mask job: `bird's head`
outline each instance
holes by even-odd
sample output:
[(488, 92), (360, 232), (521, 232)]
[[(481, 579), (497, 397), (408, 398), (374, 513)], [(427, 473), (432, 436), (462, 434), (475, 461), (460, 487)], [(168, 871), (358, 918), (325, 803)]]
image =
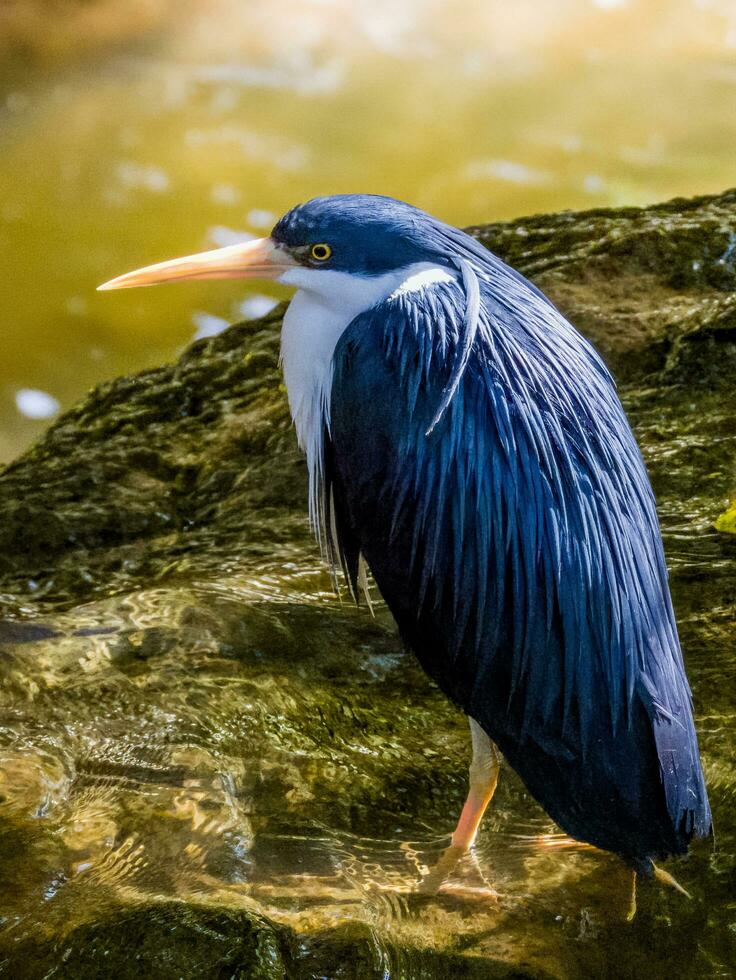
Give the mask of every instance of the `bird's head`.
[(339, 289), (348, 277), (376, 279), (419, 263), (428, 262), (438, 265), (449, 265), (446, 233), (452, 229), (412, 206), (387, 197), (372, 195), (338, 195), (313, 199), (292, 209), (280, 219), (268, 237), (171, 260), (144, 267), (111, 280), (97, 288), (104, 290), (150, 285), (182, 280), (240, 278), (265, 278), (321, 292)]

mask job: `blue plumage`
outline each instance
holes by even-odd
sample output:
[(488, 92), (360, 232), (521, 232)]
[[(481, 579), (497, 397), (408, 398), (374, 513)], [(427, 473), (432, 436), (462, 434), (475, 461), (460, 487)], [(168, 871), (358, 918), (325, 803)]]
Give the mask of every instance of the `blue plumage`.
[[(473, 755), (469, 793), (453, 837), (450, 856), (470, 846), (497, 779), (495, 741), (532, 793), (567, 833), (619, 854), (639, 871), (652, 872), (652, 859), (685, 852), (691, 837), (707, 835), (711, 822), (684, 667), (676, 630), (653, 495), (643, 462), (607, 369), (595, 352), (538, 289), (468, 236), (407, 205), (381, 196), (351, 195), (315, 199), (286, 213), (267, 238), (147, 267), (105, 283), (105, 290), (179, 279), (268, 276), (298, 288), (282, 327), (282, 360), (292, 416), (310, 469), (311, 518), (335, 564), (341, 563), (356, 595), (366, 559), (407, 643), (440, 686), (472, 719)], [(439, 862), (435, 886), (449, 866)]]
[(638, 870), (651, 870), (651, 859), (685, 851), (690, 837), (709, 833), (710, 814), (699, 758), (688, 687), (671, 604), (654, 500), (645, 468), (608, 371), (593, 349), (532, 284), (463, 234), (437, 224), (437, 238), (459, 274), (455, 280), (392, 296), (354, 319), (335, 350), (325, 493), (332, 496), (340, 558), (355, 586), (359, 553), (364, 555), (406, 641), (441, 688), (495, 740), (532, 793), (567, 833), (620, 854)]

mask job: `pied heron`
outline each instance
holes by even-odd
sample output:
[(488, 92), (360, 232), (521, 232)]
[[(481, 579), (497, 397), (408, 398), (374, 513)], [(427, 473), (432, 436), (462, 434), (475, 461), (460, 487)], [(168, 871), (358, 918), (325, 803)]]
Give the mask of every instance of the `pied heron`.
[(653, 861), (686, 852), (690, 839), (710, 833), (711, 819), (653, 495), (642, 458), (609, 373), (599, 355), (537, 288), (468, 235), (405, 203), (371, 194), (315, 198), (282, 216), (269, 237), (144, 267), (100, 286), (111, 289), (190, 279), (266, 277), (297, 287), (281, 327), (281, 355), (291, 414), (308, 463), (310, 519), (329, 561), (341, 567), (356, 596), (368, 566), (405, 640), (431, 678), (470, 718), (473, 752), (468, 795), (451, 843), (429, 879), (436, 888), (473, 842), (498, 778), (498, 747), (533, 796), (569, 836), (618, 854), (638, 873), (677, 883)]

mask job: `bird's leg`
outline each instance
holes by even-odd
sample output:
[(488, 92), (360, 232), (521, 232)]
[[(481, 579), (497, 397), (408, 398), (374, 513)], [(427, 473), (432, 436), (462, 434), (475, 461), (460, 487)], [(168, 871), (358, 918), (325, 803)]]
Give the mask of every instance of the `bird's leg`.
[[(688, 891), (680, 885), (670, 873), (652, 864), (653, 876), (659, 882), (673, 888), (689, 899), (693, 898)], [(636, 916), (637, 910), (637, 872), (634, 870), (630, 906), (626, 917), (627, 921), (632, 922)]]
[(469, 791), (450, 844), (442, 854), (436, 865), (420, 885), (420, 892), (431, 894), (436, 892), (454, 869), (461, 858), (473, 845), (484, 813), (495, 791), (499, 773), (499, 756), (495, 745), (476, 722), (471, 717), (470, 722), (473, 755), (469, 771)]
[(692, 897), (688, 891), (682, 886), (677, 881), (671, 874), (663, 869), (653, 865), (653, 871), (655, 879), (664, 884), (675, 889), (690, 900)]
[(497, 785), (499, 772), (499, 756), (495, 745), (475, 721), (470, 719), (473, 755), (469, 771), (469, 791), (456, 828), (452, 837), (452, 846), (467, 850), (473, 845), (484, 813), (494, 794)]
[(625, 919), (629, 922), (633, 922), (637, 913), (637, 880), (638, 876), (636, 871), (633, 871), (631, 895), (629, 908)]

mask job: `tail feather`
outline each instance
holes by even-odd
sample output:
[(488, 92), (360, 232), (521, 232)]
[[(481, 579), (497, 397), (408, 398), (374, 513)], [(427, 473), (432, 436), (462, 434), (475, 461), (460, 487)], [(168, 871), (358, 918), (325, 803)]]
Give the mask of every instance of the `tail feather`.
[(675, 833), (682, 843), (684, 851), (692, 837), (706, 837), (711, 831), (712, 818), (700, 760), (698, 744), (688, 698), (679, 711), (665, 713), (650, 705), (649, 710), (667, 808)]

